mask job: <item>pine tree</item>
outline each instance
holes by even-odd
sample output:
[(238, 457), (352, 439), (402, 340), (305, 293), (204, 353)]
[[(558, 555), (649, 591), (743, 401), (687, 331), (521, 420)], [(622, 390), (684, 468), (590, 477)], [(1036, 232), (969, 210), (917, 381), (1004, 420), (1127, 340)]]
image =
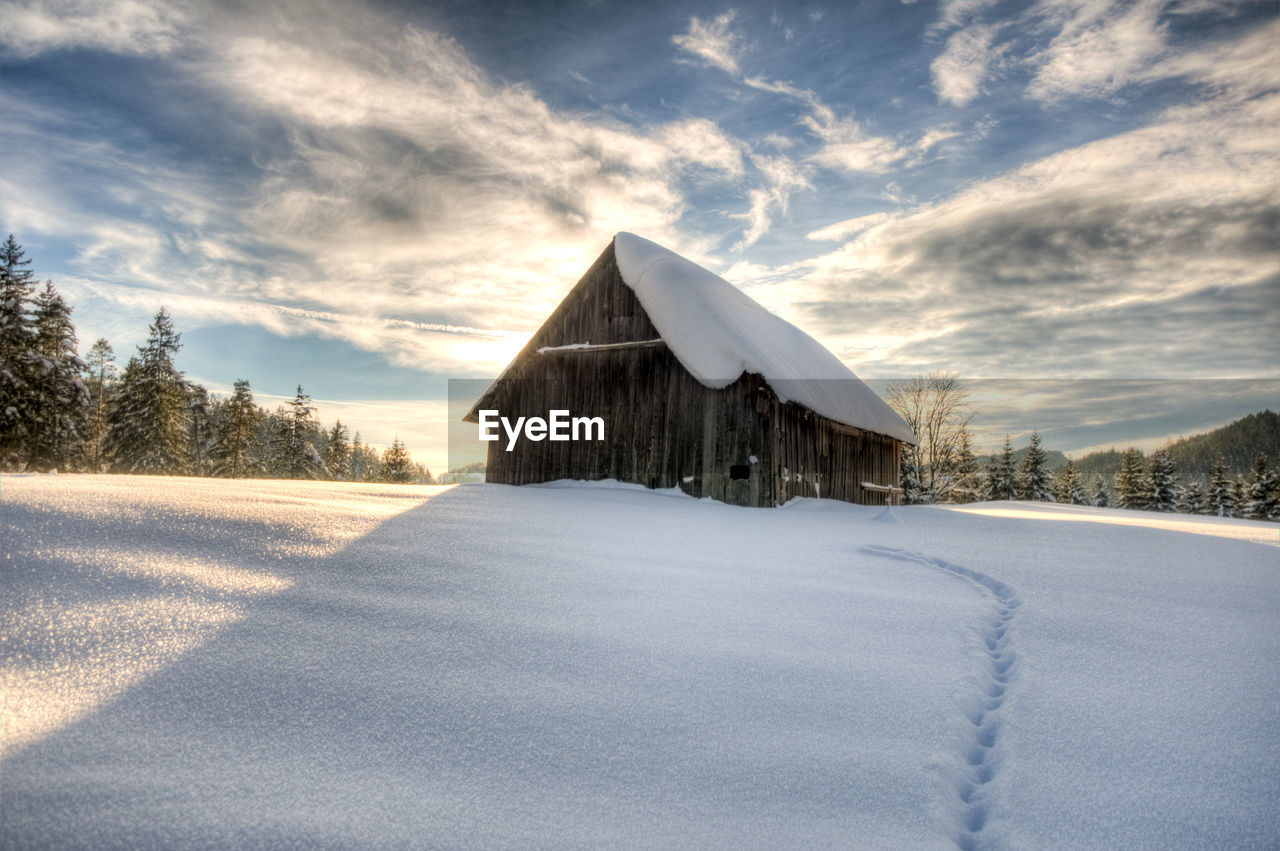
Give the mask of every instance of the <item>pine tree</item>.
[(325, 464), (331, 479), (341, 481), (347, 480), (351, 475), (350, 463), (352, 448), (347, 427), (337, 420), (332, 428), (326, 435), (325, 448), (323, 456)]
[(1061, 504), (1069, 504), (1070, 492), (1068, 479), (1076, 474), (1070, 458), (1068, 462), (1056, 471), (1052, 480), (1052, 490), (1054, 501)]
[(212, 462), (211, 453), (217, 434), (213, 416), (213, 403), (206, 388), (199, 384), (187, 383), (187, 398), (191, 473), (195, 475), (211, 475)]
[(320, 479), (325, 477), (325, 469), (323, 460), (313, 445), (313, 433), (316, 429), (315, 409), (311, 404), (311, 399), (303, 390), (302, 386), (298, 385), (295, 397), (279, 415), (276, 419), (276, 429), (272, 444), (276, 474), (284, 478), (297, 479)]
[(352, 447), (349, 461), (350, 481), (371, 482), (380, 480), (380, 461), (377, 452), (367, 445), (363, 444), (358, 431), (352, 439)]
[(90, 402), (88, 391), (80, 376), (86, 365), (78, 356), (76, 332), (70, 317), (71, 309), (57, 292), (52, 282), (48, 282), (34, 302), (35, 356), (29, 385), (31, 421), (28, 449), (34, 462), (44, 469), (66, 469), (81, 456), (88, 429)]
[(1094, 507), (1108, 507), (1110, 501), (1103, 476), (1100, 473), (1096, 478), (1093, 496), (1091, 502)]
[(918, 452), (903, 452), (901, 463), (902, 501), (906, 505), (925, 504), (931, 503), (930, 494), (925, 488), (922, 478), (922, 471), (921, 466), (918, 462)]
[(284, 412), (280, 409), (275, 412), (269, 412), (262, 408), (256, 407), (254, 436), (249, 451), (248, 475), (279, 477), (278, 466), (274, 446), (279, 428), (279, 421)]
[(109, 469), (114, 472), (132, 472), (132, 461), (143, 452), (142, 445), (148, 440), (143, 420), (147, 418), (142, 389), (143, 383), (141, 363), (137, 356), (132, 356), (126, 363), (109, 397), (107, 409), (107, 430), (104, 438), (103, 455)]
[(19, 469), (26, 464), (29, 428), (32, 418), (29, 403), (30, 382), (35, 366), (35, 330), (29, 314), (33, 275), (28, 267), (32, 262), (23, 258), (25, 253), (11, 234), (0, 248), (0, 469)]
[(1277, 515), (1277, 485), (1274, 472), (1270, 469), (1265, 453), (1258, 453), (1255, 459), (1246, 498), (1241, 511), (1241, 516), (1253, 519), (1269, 519)]
[(253, 454), (258, 434), (258, 421), (262, 414), (254, 403), (249, 381), (244, 379), (237, 379), (234, 384), (233, 396), (221, 407), (216, 437), (211, 451), (212, 471), (214, 475), (233, 478), (246, 477), (261, 471)]
[(1248, 493), (1249, 489), (1242, 476), (1238, 475), (1231, 482), (1229, 506), (1229, 517), (1243, 517), (1247, 516)]
[(1016, 471), (1010, 436), (1006, 435), (1001, 453), (993, 456), (989, 459), (987, 469), (987, 491), (986, 498), (990, 500), (1011, 500), (1016, 499)]
[(1177, 496), (1175, 470), (1174, 462), (1165, 449), (1154, 451), (1149, 460), (1149, 474), (1148, 478), (1150, 493), (1148, 508), (1153, 511), (1172, 512), (1176, 510)]
[(1053, 498), (1050, 489), (1049, 473), (1046, 467), (1047, 455), (1041, 447), (1042, 440), (1038, 432), (1033, 431), (1027, 451), (1024, 455), (1018, 468), (1017, 483), (1018, 497), (1025, 500), (1051, 502)]
[(380, 464), (382, 481), (390, 483), (406, 484), (413, 480), (415, 473), (414, 464), (407, 449), (397, 436), (393, 440), (393, 444), (382, 454)]
[(85, 466), (91, 472), (102, 472), (105, 463), (103, 445), (107, 429), (107, 401), (118, 372), (114, 362), (114, 351), (105, 338), (99, 338), (86, 354), (85, 384), (90, 395), (90, 411), (88, 432), (85, 445)]
[(1226, 470), (1224, 460), (1219, 456), (1214, 463), (1210, 477), (1206, 496), (1208, 513), (1222, 517), (1230, 516), (1231, 492), (1231, 486), (1226, 476)]
[(357, 449), (353, 449), (353, 461), (358, 454), (361, 459), (362, 472), (359, 481), (370, 482), (377, 482), (382, 481), (381, 461), (378, 452), (368, 444), (364, 444)]
[(1187, 514), (1207, 514), (1207, 505), (1204, 487), (1197, 480), (1191, 480), (1182, 490), (1179, 496), (1178, 511)]
[(139, 354), (127, 364), (109, 414), (108, 446), (114, 470), (127, 473), (180, 474), (187, 472), (189, 464), (189, 432), (188, 387), (172, 358), (181, 347), (179, 334), (174, 331), (171, 319), (162, 306), (150, 328), (146, 345), (139, 348)]
[(351, 447), (348, 462), (348, 480), (355, 482), (364, 481), (365, 465), (365, 459), (360, 452), (362, 441), (360, 432), (356, 431), (351, 439)]
[(967, 427), (962, 427), (953, 472), (954, 485), (950, 490), (950, 501), (957, 503), (969, 503), (981, 498), (981, 485), (976, 457), (972, 445), (972, 439)]
[(1070, 504), (1077, 505), (1088, 505), (1088, 498), (1083, 479), (1076, 473), (1073, 478), (1073, 482), (1069, 494)]
[(1131, 447), (1123, 453), (1120, 470), (1116, 474), (1114, 489), (1115, 506), (1119, 508), (1142, 509), (1148, 505), (1147, 495), (1149, 488), (1146, 479), (1143, 461), (1143, 455), (1140, 450)]
[(1084, 492), (1080, 477), (1075, 468), (1074, 461), (1068, 458), (1067, 463), (1058, 469), (1053, 481), (1053, 493), (1055, 501), (1064, 504), (1084, 504)]

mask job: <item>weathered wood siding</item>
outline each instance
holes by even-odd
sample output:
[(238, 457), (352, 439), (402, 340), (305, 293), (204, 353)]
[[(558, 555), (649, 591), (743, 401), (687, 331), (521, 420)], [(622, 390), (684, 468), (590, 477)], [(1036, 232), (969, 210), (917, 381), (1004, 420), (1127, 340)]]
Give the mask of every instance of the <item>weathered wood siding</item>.
[(779, 505), (796, 496), (820, 497), (865, 504), (884, 504), (885, 494), (863, 489), (862, 482), (885, 485), (898, 485), (900, 477), (900, 442), (890, 437), (846, 426), (816, 414), (800, 405), (788, 403), (779, 405), (773, 418), (774, 460), (779, 481), (776, 489)]
[(667, 346), (538, 352), (542, 348), (587, 343), (598, 345), (654, 340), (660, 336), (633, 292), (620, 278), (611, 243), (466, 419), (474, 421), (479, 409), (498, 409), (504, 417), (547, 416), (550, 410), (567, 410), (574, 416), (601, 416), (606, 424), (605, 441), (521, 441), (509, 452), (504, 440), (489, 444), (486, 479), (498, 483), (524, 484), (563, 479), (617, 479), (656, 488), (679, 487), (695, 497), (709, 497), (739, 505), (774, 506), (796, 496), (819, 496), (858, 502), (879, 503), (883, 496), (862, 491), (860, 481), (898, 484), (898, 444), (894, 439), (848, 428), (794, 404), (782, 404), (760, 375), (745, 375), (721, 390), (707, 388), (691, 376)]

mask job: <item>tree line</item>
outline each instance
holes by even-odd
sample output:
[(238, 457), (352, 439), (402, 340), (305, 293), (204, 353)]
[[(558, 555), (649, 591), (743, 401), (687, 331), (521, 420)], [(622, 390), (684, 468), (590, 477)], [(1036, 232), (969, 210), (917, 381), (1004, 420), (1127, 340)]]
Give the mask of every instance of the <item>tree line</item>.
[[(1206, 475), (1180, 475), (1172, 448), (1157, 449), (1149, 457), (1134, 447), (1119, 453), (1119, 467), (1112, 477), (1096, 472), (1088, 482), (1071, 459), (1055, 471), (1050, 469), (1040, 434), (1033, 432), (1027, 450), (1018, 458), (1007, 435), (1000, 451), (981, 464), (973, 451), (970, 424), (974, 418), (963, 383), (954, 374), (939, 373), (891, 383), (885, 399), (909, 423), (919, 440), (918, 446), (903, 446), (901, 478), (907, 504), (963, 503), (981, 500), (1020, 500), (1271, 520), (1280, 519), (1280, 485), (1274, 461), (1264, 451), (1255, 453), (1250, 473), (1230, 475), (1228, 462), (1219, 454)], [(1213, 445), (1211, 441), (1191, 439), (1194, 446)]]
[(147, 340), (120, 370), (108, 340), (99, 338), (81, 359), (71, 308), (49, 280), (38, 290), (24, 251), (11, 234), (0, 248), (0, 470), (74, 471), (249, 478), (256, 477), (431, 484), (431, 472), (413, 460), (399, 437), (380, 454), (339, 421), (324, 429), (300, 384), (293, 400), (270, 411), (255, 403), (248, 379), (236, 380), (232, 394), (222, 399), (184, 376), (174, 362), (182, 341), (167, 311), (161, 306), (148, 330)]

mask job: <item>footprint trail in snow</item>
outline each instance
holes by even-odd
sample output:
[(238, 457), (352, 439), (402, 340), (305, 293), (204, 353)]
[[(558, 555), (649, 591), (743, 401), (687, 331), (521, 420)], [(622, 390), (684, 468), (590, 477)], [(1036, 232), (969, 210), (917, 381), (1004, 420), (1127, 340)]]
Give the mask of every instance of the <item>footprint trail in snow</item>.
[(983, 835), (991, 812), (990, 785), (999, 767), (999, 741), (1002, 720), (1001, 714), (1017, 655), (1011, 644), (1010, 627), (1019, 604), (1016, 593), (1010, 585), (980, 572), (939, 559), (902, 549), (871, 545), (860, 547), (866, 553), (920, 564), (947, 572), (969, 582), (992, 603), (990, 612), (984, 616), (980, 633), (984, 653), (980, 670), (973, 680), (974, 688), (961, 705), (967, 723), (950, 777), (956, 796), (952, 804), (954, 816), (954, 840), (958, 848), (970, 851), (989, 846)]

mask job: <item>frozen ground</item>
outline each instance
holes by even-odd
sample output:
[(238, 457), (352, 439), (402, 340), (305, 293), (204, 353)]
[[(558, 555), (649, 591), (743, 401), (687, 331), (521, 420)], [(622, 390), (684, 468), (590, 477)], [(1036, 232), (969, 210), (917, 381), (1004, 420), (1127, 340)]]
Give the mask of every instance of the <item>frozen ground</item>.
[(812, 500), (773, 510), (745, 509), (628, 488), (467, 486), (443, 488), (115, 477), (3, 477), (0, 482), (4, 714), (0, 774), (0, 843), (7, 847), (445, 846), (454, 847), (1275, 847), (1280, 839), (1280, 555), (1275, 525), (1048, 506), (996, 503), (960, 509), (870, 509)]

